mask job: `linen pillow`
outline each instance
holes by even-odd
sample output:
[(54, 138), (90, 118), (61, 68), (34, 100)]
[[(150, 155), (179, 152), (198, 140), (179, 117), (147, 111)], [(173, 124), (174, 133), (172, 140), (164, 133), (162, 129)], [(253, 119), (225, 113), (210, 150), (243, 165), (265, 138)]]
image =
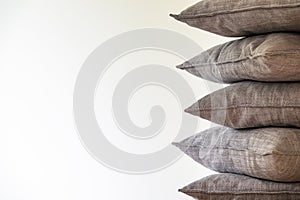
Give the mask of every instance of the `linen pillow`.
[(274, 33), (274, 34), (255, 36), (229, 42), (212, 48), (206, 51), (177, 67), (187, 71), (196, 76), (212, 81), (222, 83), (231, 83), (246, 80), (251, 80), (267, 82), (298, 81), (300, 81), (300, 34), (292, 33)]
[(300, 183), (282, 183), (260, 180), (245, 176), (232, 174), (218, 174), (206, 177), (187, 186), (178, 191), (182, 192), (199, 200), (207, 199), (212, 200), (300, 200)]
[(204, 131), (194, 136), (192, 136), (178, 143), (172, 143), (177, 147), (197, 162), (212, 170), (217, 171), (217, 172), (242, 174), (258, 178), (275, 181), (290, 182), (300, 181), (300, 129), (290, 128), (266, 128), (256, 129), (236, 130), (224, 127), (215, 127)]
[(238, 129), (243, 128), (261, 127), (270, 126), (293, 126), (300, 127), (300, 82), (282, 83), (266, 83), (245, 81), (233, 84), (227, 87), (214, 92), (204, 97), (194, 104), (185, 110), (186, 112), (225, 126)]
[(246, 36), (274, 32), (300, 32), (300, 0), (229, 0), (203, 0), (190, 7), (183, 11), (178, 15), (171, 14), (172, 17), (191, 26), (224, 36)]

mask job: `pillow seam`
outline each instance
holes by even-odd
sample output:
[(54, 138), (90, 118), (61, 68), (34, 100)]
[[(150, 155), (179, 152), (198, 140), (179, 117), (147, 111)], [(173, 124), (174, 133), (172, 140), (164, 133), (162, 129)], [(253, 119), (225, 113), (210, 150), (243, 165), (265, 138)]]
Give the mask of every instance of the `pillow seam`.
[[(202, 67), (206, 67), (208, 68), (212, 66), (213, 65), (219, 66), (224, 65), (231, 63), (235, 63), (235, 64), (247, 61), (247, 60), (251, 60), (254, 61), (258, 59), (259, 58), (269, 56), (273, 57), (274, 56), (283, 55), (296, 54), (295, 51), (300, 52), (300, 49), (297, 49), (293, 50), (286, 50), (282, 51), (280, 50), (276, 50), (272, 52), (267, 52), (263, 54), (257, 54), (253, 56), (250, 56), (239, 59), (234, 60), (230, 60), (223, 62), (219, 62), (200, 64), (187, 65), (179, 68), (183, 69), (196, 68)], [(291, 51), (292, 52), (287, 52), (287, 51)], [(186, 64), (181, 64), (184, 65)], [(188, 60), (187, 62), (189, 62)], [(273, 53), (274, 52), (276, 53)]]
[(289, 106), (263, 106), (247, 105), (243, 105), (239, 106), (234, 106), (222, 107), (211, 109), (200, 109), (202, 108), (191, 110), (194, 111), (210, 111), (225, 110), (230, 109), (247, 108), (300, 108), (300, 106), (291, 105)]
[[(294, 151), (282, 153), (278, 152), (266, 153), (259, 153), (255, 150), (251, 149), (235, 149), (220, 147), (212, 147), (214, 148), (208, 147), (200, 147), (200, 144), (199, 146), (193, 145), (185, 145), (179, 144), (180, 147), (183, 147), (196, 148), (200, 150), (203, 149), (219, 149), (228, 150), (239, 151), (237, 152), (242, 151), (249, 151), (258, 155), (261, 156), (273, 155), (276, 156), (285, 156), (290, 157), (288, 156), (292, 157), (297, 156), (299, 157), (300, 156), (300, 152)], [(295, 155), (291, 155), (289, 154), (294, 154), (292, 153), (298, 153)]]
[(291, 8), (296, 8), (300, 7), (300, 4), (298, 3), (296, 4), (292, 4), (284, 6), (276, 6), (266, 7), (268, 6), (260, 7), (256, 6), (240, 9), (238, 9), (230, 11), (231, 10), (217, 12), (202, 14), (190, 15), (180, 14), (176, 16), (177, 19), (182, 20), (192, 20), (200, 18), (205, 18), (214, 17), (222, 15), (233, 14), (237, 13), (253, 11), (260, 10), (286, 9)]
[[(267, 194), (265, 195), (269, 194), (273, 195), (280, 194), (300, 194), (300, 192), (294, 191), (296, 192), (292, 191), (294, 192), (287, 191), (277, 192), (267, 192), (260, 190), (259, 190), (252, 192), (230, 192), (232, 193), (226, 192), (214, 192), (198, 191), (191, 191), (187, 189), (181, 189), (180, 192), (192, 194), (198, 194), (200, 193), (209, 195), (214, 194), (218, 195), (219, 194), (236, 195), (242, 195), (253, 194), (257, 194), (261, 195), (262, 194)], [(257, 193), (259, 192), (265, 192), (263, 193)], [(218, 188), (220, 188), (219, 186)], [(225, 187), (224, 189), (226, 189)]]

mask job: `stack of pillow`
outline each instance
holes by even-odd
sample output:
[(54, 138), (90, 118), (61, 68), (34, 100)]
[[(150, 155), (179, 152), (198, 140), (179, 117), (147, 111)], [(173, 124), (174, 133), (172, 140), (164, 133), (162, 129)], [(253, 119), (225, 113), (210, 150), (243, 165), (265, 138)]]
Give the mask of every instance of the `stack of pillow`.
[(224, 36), (244, 38), (214, 47), (189, 60), (177, 67), (206, 80), (222, 83), (226, 83), (231, 85), (206, 96), (184, 111), (221, 125), (205, 131), (174, 144), (185, 153), (201, 164), (220, 173), (204, 178), (185, 187), (181, 191), (197, 199), (252, 199), (277, 200), (300, 199), (300, 0), (204, 0), (188, 8), (178, 15), (171, 15), (176, 19), (197, 28)]

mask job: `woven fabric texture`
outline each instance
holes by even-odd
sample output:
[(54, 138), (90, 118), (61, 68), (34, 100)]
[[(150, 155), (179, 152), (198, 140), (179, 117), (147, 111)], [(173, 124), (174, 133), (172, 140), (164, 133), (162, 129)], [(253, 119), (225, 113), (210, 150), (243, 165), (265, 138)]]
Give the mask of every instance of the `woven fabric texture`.
[(170, 15), (174, 18), (191, 26), (224, 36), (246, 36), (274, 32), (300, 32), (300, 0), (203, 0), (190, 7), (183, 11), (178, 15)]
[(218, 172), (242, 174), (258, 178), (275, 181), (290, 182), (300, 181), (300, 129), (290, 128), (268, 128), (254, 129), (238, 130), (222, 127), (214, 127), (186, 139), (178, 143), (174, 143), (179, 149), (199, 163), (210, 169), (214, 170)]
[(300, 200), (300, 183), (282, 183), (267, 181), (262, 180), (240, 175), (230, 174), (218, 174), (206, 177), (187, 186), (180, 190), (182, 192), (195, 198), (199, 200), (207, 199), (212, 200)]
[(233, 84), (225, 88), (216, 91), (204, 97), (184, 111), (189, 113), (228, 127), (239, 129), (246, 128), (251, 128), (271, 126), (286, 127), (292, 126), (296, 127), (300, 127), (300, 82), (282, 83), (267, 83), (246, 81)]
[(212, 48), (202, 53), (177, 67), (187, 71), (194, 75), (207, 80), (220, 83), (231, 83), (248, 80), (267, 82), (279, 82), (300, 81), (300, 34), (294, 33), (272, 33), (274, 34), (263, 35), (250, 37), (229, 42)]

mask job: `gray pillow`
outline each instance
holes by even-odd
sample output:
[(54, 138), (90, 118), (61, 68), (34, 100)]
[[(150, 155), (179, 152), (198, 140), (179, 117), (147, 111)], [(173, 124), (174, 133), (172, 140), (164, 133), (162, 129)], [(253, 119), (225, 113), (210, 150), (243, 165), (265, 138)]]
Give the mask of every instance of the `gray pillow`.
[(209, 199), (210, 200), (300, 200), (300, 183), (282, 183), (267, 181), (251, 178), (246, 176), (231, 174), (218, 174), (206, 177), (187, 186), (180, 190), (179, 191), (191, 196), (199, 200)]
[(300, 82), (282, 83), (266, 83), (245, 81), (233, 84), (227, 87), (214, 92), (206, 96), (185, 110), (185, 111), (189, 113), (228, 127), (240, 129), (241, 128), (261, 127), (270, 126), (293, 126), (300, 127)]
[(178, 143), (172, 143), (197, 162), (212, 170), (225, 173), (232, 173), (248, 175), (254, 177), (268, 180), (284, 182), (291, 182), (300, 181), (300, 129), (290, 128), (266, 128), (256, 129), (236, 130), (224, 127), (215, 127), (204, 131), (194, 136), (188, 138)]
[(170, 15), (178, 20), (188, 24), (191, 26), (201, 29), (224, 36), (246, 36), (274, 32), (282, 32), (286, 31), (291, 32), (300, 32), (300, 0), (219, 0), (203, 0), (190, 7), (183, 11), (178, 15)]
[(274, 33), (274, 34), (255, 36), (229, 42), (212, 48), (202, 53), (201, 54), (177, 67), (197, 76), (212, 81), (222, 83), (231, 83), (246, 80), (251, 80), (267, 82), (296, 81), (300, 81), (300, 34), (292, 33)]

